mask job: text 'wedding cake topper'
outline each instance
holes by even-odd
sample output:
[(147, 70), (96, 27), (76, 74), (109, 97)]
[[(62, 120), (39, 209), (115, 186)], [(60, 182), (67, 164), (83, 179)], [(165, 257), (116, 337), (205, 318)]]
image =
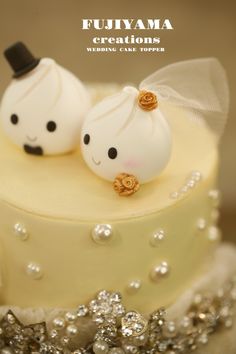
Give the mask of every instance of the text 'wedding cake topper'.
[(228, 87), (225, 72), (218, 60), (214, 58), (204, 58), (180, 62), (164, 67), (142, 81), (138, 89), (128, 86), (118, 93), (106, 98), (99, 103), (90, 111), (85, 120), (82, 128), (81, 143), (81, 148), (84, 159), (91, 170), (100, 177), (113, 182), (114, 189), (122, 196), (131, 195), (137, 191), (140, 185), (153, 180), (161, 173), (170, 160), (172, 148), (172, 136), (171, 121), (179, 118), (167, 115), (162, 110), (162, 104), (165, 100), (169, 105), (176, 106), (185, 111), (188, 118), (193, 120), (193, 124), (199, 122), (201, 127), (208, 126), (212, 131), (217, 141), (222, 134), (228, 113), (229, 99)]
[(21, 42), (17, 42), (3, 52), (14, 72), (13, 79), (7, 88), (2, 99), (0, 112), (3, 128), (6, 134), (14, 143), (22, 148), (28, 153), (36, 155), (50, 155), (67, 153), (75, 149), (78, 145), (82, 122), (90, 106), (90, 100), (89, 96), (80, 80), (70, 72), (56, 63), (53, 59), (47, 58), (38, 59), (34, 57), (25, 45)]

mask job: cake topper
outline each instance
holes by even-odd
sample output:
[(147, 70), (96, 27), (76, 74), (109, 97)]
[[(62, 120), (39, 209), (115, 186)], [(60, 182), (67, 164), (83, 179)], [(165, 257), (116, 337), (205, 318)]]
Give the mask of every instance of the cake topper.
[(180, 107), (187, 111), (189, 117), (196, 121), (200, 120), (208, 124), (218, 139), (221, 134), (227, 117), (229, 99), (227, 82), (224, 70), (218, 60), (213, 58), (206, 58), (186, 61), (173, 64), (159, 70), (141, 82), (139, 89), (128, 86), (118, 93), (106, 98), (96, 105), (88, 114), (83, 124), (81, 138), (81, 149), (85, 162), (95, 174), (109, 181), (113, 181), (114, 189), (121, 195), (131, 195), (139, 190), (139, 185), (153, 180), (161, 173), (168, 163), (171, 155), (172, 147), (172, 131), (170, 121), (176, 117), (166, 116), (162, 110), (162, 102), (165, 101), (169, 104)]
[(17, 145), (24, 149), (25, 152), (36, 155), (50, 155), (67, 153), (75, 149), (78, 144), (82, 122), (90, 106), (90, 101), (89, 96), (80, 80), (70, 72), (56, 63), (53, 59), (47, 58), (38, 59), (34, 57), (27, 47), (22, 42), (17, 42), (5, 50), (4, 54), (14, 72), (12, 81), (5, 91), (2, 99), (0, 113), (4, 131), (9, 138)]

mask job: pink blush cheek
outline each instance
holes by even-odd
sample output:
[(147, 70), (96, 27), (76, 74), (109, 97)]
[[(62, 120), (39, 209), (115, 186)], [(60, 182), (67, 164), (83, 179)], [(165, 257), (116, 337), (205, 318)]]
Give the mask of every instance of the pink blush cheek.
[(132, 159), (128, 159), (130, 160), (125, 161), (123, 165), (124, 167), (124, 168), (128, 169), (139, 168), (143, 166), (143, 163), (140, 161)]

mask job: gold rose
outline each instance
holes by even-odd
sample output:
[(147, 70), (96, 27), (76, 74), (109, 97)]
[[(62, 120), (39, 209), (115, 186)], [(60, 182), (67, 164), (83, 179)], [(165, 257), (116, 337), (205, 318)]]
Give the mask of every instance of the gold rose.
[(139, 95), (138, 96), (138, 101), (140, 108), (142, 108), (144, 110), (149, 111), (153, 110), (158, 107), (158, 104), (157, 97), (153, 92), (145, 91), (140, 91)]
[(132, 175), (125, 173), (120, 173), (115, 179), (113, 183), (114, 190), (121, 196), (129, 196), (137, 192), (140, 186), (138, 181), (136, 177)]

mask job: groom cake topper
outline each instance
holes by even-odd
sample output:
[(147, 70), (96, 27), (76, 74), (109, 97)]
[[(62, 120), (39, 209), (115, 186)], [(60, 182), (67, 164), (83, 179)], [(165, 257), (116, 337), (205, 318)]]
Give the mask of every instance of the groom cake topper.
[(59, 65), (53, 59), (47, 58), (38, 59), (34, 57), (28, 48), (22, 42), (17, 42), (5, 50), (4, 54), (13, 71), (13, 80), (7, 88), (2, 99), (0, 113), (4, 131), (9, 138), (26, 152), (35, 155), (51, 155), (67, 153), (75, 149), (78, 144), (82, 122), (90, 106), (89, 96), (80, 80), (70, 72)]

